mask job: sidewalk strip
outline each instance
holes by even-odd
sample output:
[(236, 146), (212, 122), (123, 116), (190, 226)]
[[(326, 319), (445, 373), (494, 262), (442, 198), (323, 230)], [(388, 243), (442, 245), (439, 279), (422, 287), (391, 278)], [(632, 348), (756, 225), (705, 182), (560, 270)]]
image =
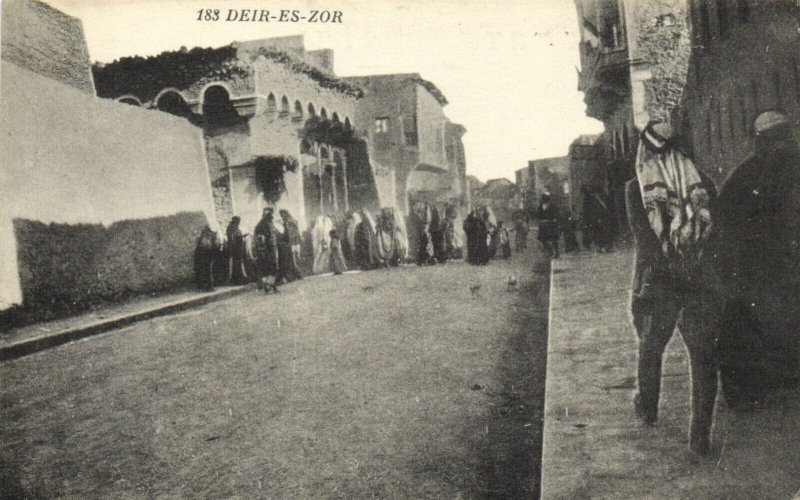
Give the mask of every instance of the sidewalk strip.
[(62, 330), (37, 337), (20, 340), (0, 347), (0, 361), (15, 359), (77, 340), (100, 334), (138, 322), (223, 300), (242, 294), (255, 289), (255, 285), (251, 284), (210, 294), (206, 294), (177, 302), (169, 303), (138, 312), (120, 316)]

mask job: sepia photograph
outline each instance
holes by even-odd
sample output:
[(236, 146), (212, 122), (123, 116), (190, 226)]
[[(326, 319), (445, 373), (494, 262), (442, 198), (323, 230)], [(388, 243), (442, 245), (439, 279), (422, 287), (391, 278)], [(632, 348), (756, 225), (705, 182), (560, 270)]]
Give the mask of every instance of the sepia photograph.
[(30, 499), (755, 499), (800, 500), (800, 0), (281, 0), (0, 0), (0, 499)]

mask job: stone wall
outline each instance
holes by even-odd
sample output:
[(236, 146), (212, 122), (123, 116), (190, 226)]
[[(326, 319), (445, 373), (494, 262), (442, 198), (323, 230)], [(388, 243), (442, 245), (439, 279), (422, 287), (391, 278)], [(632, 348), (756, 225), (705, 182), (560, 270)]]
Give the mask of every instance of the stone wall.
[[(690, 145), (699, 166), (721, 184), (744, 158), (752, 152), (752, 125), (758, 113), (771, 109), (781, 109), (791, 116), (795, 124), (795, 130), (800, 133), (800, 25), (797, 9), (773, 0), (751, 7), (747, 21), (741, 21), (734, 9), (730, 8), (729, 31), (726, 37), (720, 36), (716, 12), (712, 7), (709, 12), (711, 20), (710, 44), (704, 49), (697, 47), (693, 53), (689, 77), (690, 84), (684, 100), (685, 118), (683, 133), (690, 138)], [(696, 8), (692, 15), (696, 18), (699, 14)]]
[[(69, 309), (85, 307), (98, 300), (112, 299), (128, 292), (142, 293), (186, 283), (192, 277), (190, 261), (196, 235), (206, 222), (216, 227), (202, 132), (184, 119), (98, 98), (27, 70), (4, 60), (1, 67), (0, 122), (3, 131), (0, 148), (3, 152), (2, 216), (0, 220), (0, 259), (3, 263), (0, 293), (4, 308), (11, 304), (48, 304), (45, 294), (61, 297), (76, 296), (76, 303)], [(39, 269), (56, 268), (62, 264), (80, 274), (70, 281), (51, 277), (44, 287), (27, 280)], [(92, 265), (68, 264), (68, 240), (78, 242), (77, 247)], [(37, 238), (63, 234), (65, 246), (32, 244)], [(77, 238), (88, 224), (96, 238)], [(75, 283), (81, 283), (82, 290), (74, 290)]]
[[(647, 112), (650, 119), (669, 121), (673, 109), (679, 105), (685, 86), (691, 48), (691, 40), (689, 22), (687, 11), (687, 0), (638, 0), (633, 2), (625, 2), (629, 49), (629, 55), (633, 65), (632, 78), (632, 85), (636, 85), (640, 78), (635, 72), (640, 71), (647, 73), (641, 81), (644, 87), (643, 100), (640, 108), (637, 102), (632, 103), (635, 111), (643, 110)], [(638, 96), (635, 88), (633, 92), (634, 102)]]
[(95, 89), (92, 77), (89, 55), (84, 39), (83, 27), (81, 21), (35, 0), (10, 0), (2, 2), (2, 26), (0, 30), (2, 37), (2, 58), (21, 67), (79, 89), (85, 93), (94, 95)]

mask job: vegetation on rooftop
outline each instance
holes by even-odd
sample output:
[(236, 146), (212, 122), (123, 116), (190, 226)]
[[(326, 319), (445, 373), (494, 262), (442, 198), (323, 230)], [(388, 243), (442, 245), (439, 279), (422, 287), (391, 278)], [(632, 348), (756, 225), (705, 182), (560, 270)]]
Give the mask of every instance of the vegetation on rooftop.
[(99, 97), (114, 98), (127, 94), (133, 94), (143, 101), (152, 100), (163, 88), (174, 87), (182, 90), (201, 80), (225, 80), (237, 77), (246, 77), (250, 75), (249, 63), (259, 56), (263, 56), (268, 59), (283, 65), (293, 72), (306, 75), (323, 87), (358, 99), (364, 94), (359, 87), (333, 76), (278, 49), (262, 47), (249, 53), (249, 61), (238, 61), (237, 50), (232, 44), (218, 48), (204, 48), (196, 47), (190, 50), (170, 51), (154, 56), (143, 57), (139, 56), (125, 57), (108, 64), (95, 63), (92, 69), (95, 83)]

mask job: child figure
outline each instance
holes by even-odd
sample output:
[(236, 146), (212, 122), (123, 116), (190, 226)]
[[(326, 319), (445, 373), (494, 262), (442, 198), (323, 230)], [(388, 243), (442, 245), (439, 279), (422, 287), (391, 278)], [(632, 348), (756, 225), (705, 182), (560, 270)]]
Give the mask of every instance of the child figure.
[(335, 275), (339, 275), (348, 270), (347, 269), (341, 246), (341, 242), (337, 230), (331, 230), (329, 233), (331, 239), (330, 244), (330, 265), (331, 269)]

